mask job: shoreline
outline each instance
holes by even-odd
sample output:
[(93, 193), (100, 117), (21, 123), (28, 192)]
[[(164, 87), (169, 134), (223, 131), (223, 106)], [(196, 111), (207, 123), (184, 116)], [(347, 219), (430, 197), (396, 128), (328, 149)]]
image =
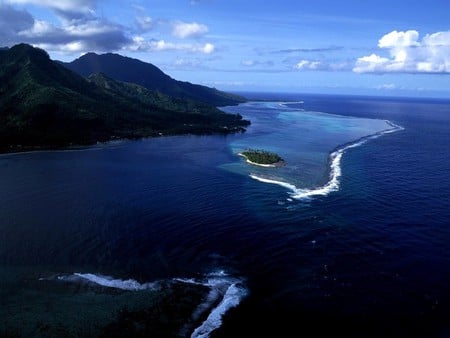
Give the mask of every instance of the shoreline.
[(340, 163), (343, 155), (349, 149), (361, 146), (371, 139), (375, 139), (384, 135), (404, 130), (404, 127), (398, 125), (388, 120), (384, 120), (386, 124), (392, 127), (369, 135), (368, 135), (354, 141), (339, 146), (330, 152), (328, 157), (329, 175), (328, 181), (322, 186), (310, 188), (299, 188), (290, 183), (269, 179), (252, 174), (249, 176), (253, 179), (265, 183), (273, 184), (281, 186), (291, 191), (288, 195), (297, 200), (308, 200), (315, 196), (325, 196), (332, 192), (339, 190), (340, 182), (340, 178), (342, 174)]
[(254, 162), (249, 160), (248, 157), (241, 153), (238, 153), (237, 155), (245, 158), (246, 162), (252, 165), (256, 165), (257, 166), (274, 168), (276, 167), (280, 167), (284, 165), (285, 165), (285, 161), (280, 161), (270, 164), (263, 164)]
[(114, 137), (104, 140), (100, 139), (95, 141), (83, 143), (72, 143), (65, 145), (9, 145), (0, 148), (0, 156), (9, 155), (44, 152), (61, 151), (76, 151), (89, 149), (99, 147), (99, 148), (120, 143), (120, 144), (124, 143), (164, 137), (195, 136), (218, 136), (238, 134), (247, 132), (245, 128), (237, 130), (229, 130), (225, 132), (199, 133), (166, 133), (158, 132), (160, 133), (139, 137)]
[(135, 141), (137, 140), (125, 139), (116, 139), (118, 140), (103, 141), (105, 142), (100, 141), (90, 144), (85, 144), (62, 146), (35, 146), (17, 147), (6, 149), (7, 150), (1, 149), (0, 152), (0, 156), (17, 155), (30, 154), (34, 153), (57, 152), (63, 152), (80, 151), (100, 149), (110, 146), (114, 146), (114, 144), (121, 144), (128, 141)]

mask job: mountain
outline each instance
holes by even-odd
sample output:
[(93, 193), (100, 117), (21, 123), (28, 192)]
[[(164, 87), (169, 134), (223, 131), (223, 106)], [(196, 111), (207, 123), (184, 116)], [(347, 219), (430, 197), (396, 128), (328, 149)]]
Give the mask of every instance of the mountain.
[(138, 84), (150, 90), (154, 90), (159, 91), (167, 95), (175, 97), (200, 101), (216, 106), (233, 105), (247, 101), (243, 97), (217, 90), (217, 89), (204, 86), (176, 80), (167, 75), (154, 65), (135, 59), (111, 53), (99, 55), (94, 53), (88, 53), (69, 63), (62, 63), (63, 65), (84, 77), (94, 73), (103, 73), (114, 79), (126, 82)]
[(150, 136), (192, 133), (198, 134), (242, 132), (249, 122), (242, 119), (240, 115), (227, 114), (210, 105), (193, 101), (170, 97), (160, 93), (153, 92), (140, 86), (116, 81), (102, 74), (93, 75), (87, 79), (51, 60), (45, 51), (25, 44), (20, 44), (8, 49), (0, 51), (0, 151), (17, 150), (17, 145), (27, 148), (65, 146), (72, 144), (86, 144), (118, 138), (132, 138)]

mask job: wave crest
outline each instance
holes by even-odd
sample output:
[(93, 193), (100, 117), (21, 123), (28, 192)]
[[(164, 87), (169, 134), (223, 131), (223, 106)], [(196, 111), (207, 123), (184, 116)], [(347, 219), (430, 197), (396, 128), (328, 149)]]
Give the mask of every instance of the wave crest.
[(325, 185), (311, 189), (304, 189), (296, 187), (295, 185), (290, 183), (261, 177), (253, 174), (250, 175), (251, 178), (264, 183), (275, 184), (291, 190), (291, 197), (298, 200), (309, 200), (317, 196), (325, 196), (331, 193), (339, 190), (340, 184), (340, 178), (342, 173), (341, 168), (341, 160), (343, 155), (346, 150), (360, 146), (372, 139), (378, 138), (383, 135), (388, 134), (402, 130), (404, 130), (404, 128), (391, 122), (386, 119), (386, 123), (392, 127), (389, 129), (361, 138), (354, 142), (345, 145), (330, 153), (329, 157), (330, 159), (330, 169), (329, 180)]
[[(209, 311), (206, 319), (193, 332), (191, 337), (196, 338), (205, 338), (210, 336), (211, 332), (219, 328), (222, 324), (222, 317), (228, 310), (239, 305), (248, 292), (242, 279), (230, 276), (221, 270), (210, 273), (203, 277), (198, 279), (176, 278), (169, 280), (169, 283), (180, 283), (201, 285), (209, 288), (210, 290), (202, 303), (200, 303), (192, 315), (192, 319), (197, 322)], [(88, 273), (74, 273), (67, 275), (61, 275), (48, 278), (40, 278), (40, 280), (54, 280), (75, 283), (90, 283), (98, 286), (130, 291), (157, 290), (163, 285), (163, 281), (141, 283), (133, 279), (128, 279), (124, 280), (98, 274)]]

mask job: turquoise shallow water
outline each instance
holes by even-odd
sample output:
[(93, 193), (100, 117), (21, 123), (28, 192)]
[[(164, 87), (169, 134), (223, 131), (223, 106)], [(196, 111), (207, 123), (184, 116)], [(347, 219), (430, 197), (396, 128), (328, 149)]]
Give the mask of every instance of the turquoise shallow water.
[(339, 147), (359, 140), (369, 135), (373, 135), (393, 128), (385, 120), (349, 117), (317, 112), (305, 111), (298, 102), (294, 108), (279, 102), (251, 102), (235, 107), (226, 107), (226, 111), (243, 113), (244, 117), (254, 122), (246, 134), (230, 144), (232, 152), (236, 154), (247, 149), (263, 149), (277, 153), (287, 162), (283, 167), (273, 168), (265, 168), (243, 164), (243, 161), (222, 166), (228, 170), (248, 176), (253, 175), (270, 180), (288, 183), (300, 189), (313, 189), (325, 184), (329, 180), (330, 168), (330, 154)]

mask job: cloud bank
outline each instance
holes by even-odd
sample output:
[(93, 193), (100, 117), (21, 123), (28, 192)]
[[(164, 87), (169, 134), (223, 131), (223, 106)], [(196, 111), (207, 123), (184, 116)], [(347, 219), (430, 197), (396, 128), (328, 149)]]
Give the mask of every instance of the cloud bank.
[(354, 67), (353, 71), (357, 73), (445, 73), (450, 73), (450, 31), (445, 31), (428, 34), (421, 39), (419, 34), (416, 30), (400, 31), (395, 30), (381, 37), (378, 43), (378, 47), (387, 51), (389, 55), (385, 57), (374, 53), (370, 55), (358, 58)]
[(7, 4), (14, 5), (34, 5), (46, 8), (51, 10), (56, 13), (59, 18), (67, 20), (79, 19), (88, 16), (95, 16), (96, 2), (99, 0), (60, 0), (56, 1), (52, 0), (5, 0)]
[(95, 6), (96, 0), (57, 0), (59, 1), (51, 0), (6, 0), (7, 3), (14, 4), (24, 5), (29, 4), (42, 6), (54, 9), (55, 10), (63, 12), (91, 12)]
[[(24, 42), (52, 51), (67, 53), (94, 51), (102, 51), (119, 50), (133, 41), (126, 36), (124, 27), (120, 25), (95, 16), (93, 8), (94, 2), (86, 0), (67, 1), (8, 0), (8, 3), (23, 4), (37, 4), (54, 10), (58, 16), (64, 11), (64, 15), (60, 16), (61, 24), (57, 26), (47, 21), (36, 19), (26, 10), (20, 10), (9, 4), (0, 2), (0, 45), (9, 45)], [(77, 11), (76, 15), (70, 15)]]
[(18, 32), (17, 37), (21, 40), (49, 50), (56, 50), (66, 52), (82, 52), (87, 50), (106, 51), (120, 49), (132, 41), (124, 35), (122, 26), (103, 20), (96, 19), (83, 22), (79, 22), (67, 25), (63, 27), (57, 27), (45, 21), (35, 20), (31, 28)]
[[(80, 54), (91, 51), (98, 52), (107, 52), (125, 50), (155, 52), (174, 51), (190, 53), (207, 54), (213, 53), (216, 49), (212, 43), (201, 43), (197, 41), (193, 43), (180, 43), (167, 41), (163, 39), (154, 39), (146, 33), (153, 32), (156, 28), (157, 22), (145, 13), (145, 8), (134, 6), (137, 12), (134, 23), (127, 27), (109, 20), (102, 16), (98, 16), (95, 11), (98, 0), (8, 0), (0, 1), (0, 46), (11, 46), (18, 43), (28, 43), (50, 51), (68, 54)], [(165, 22), (172, 30), (172, 36), (181, 39), (200, 38), (209, 31), (207, 26), (196, 22), (188, 23), (180, 21)], [(58, 20), (52, 22), (35, 18), (31, 13), (24, 9), (17, 9), (24, 5), (35, 5), (51, 11)]]
[(17, 10), (12, 7), (7, 5), (0, 2), (0, 30), (2, 37), (0, 37), (0, 42), (8, 44), (8, 42), (16, 42), (15, 37), (21, 32), (32, 28), (34, 24), (34, 19), (31, 14), (26, 11), (22, 10)]

